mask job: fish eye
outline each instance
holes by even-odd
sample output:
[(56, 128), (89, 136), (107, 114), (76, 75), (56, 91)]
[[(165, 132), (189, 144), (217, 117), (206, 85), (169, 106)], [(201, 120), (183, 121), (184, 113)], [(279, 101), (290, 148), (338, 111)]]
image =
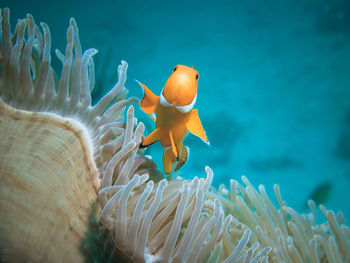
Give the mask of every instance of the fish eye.
[(199, 74), (196, 74), (196, 80), (200, 79), (199, 78)]
[(174, 67), (173, 71), (174, 73), (177, 69), (177, 65), (176, 67)]

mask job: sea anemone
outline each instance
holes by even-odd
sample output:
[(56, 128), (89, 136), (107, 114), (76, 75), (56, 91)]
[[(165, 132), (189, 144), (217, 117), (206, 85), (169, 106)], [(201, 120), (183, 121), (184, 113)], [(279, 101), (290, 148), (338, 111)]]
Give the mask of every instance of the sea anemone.
[(333, 211), (320, 207), (327, 220), (324, 224), (316, 225), (316, 208), (313, 201), (309, 201), (311, 214), (300, 215), (282, 200), (278, 186), (274, 188), (279, 207), (273, 205), (262, 186), (257, 191), (245, 176), (241, 178), (245, 186), (231, 179), (229, 190), (222, 186), (217, 190), (212, 187), (213, 171), (206, 166), (206, 178), (156, 180), (153, 172), (156, 165), (140, 153), (138, 147), (143, 137), (144, 125), (135, 119), (133, 106), (129, 107), (124, 121), (124, 112), (130, 103), (138, 101), (134, 98), (126, 99), (127, 90), (124, 86), (126, 79), (127, 63), (123, 61), (118, 68), (118, 83), (95, 105), (91, 105), (91, 94), (94, 84), (94, 66), (92, 56), (98, 52), (94, 49), (89, 49), (82, 53), (75, 20), (71, 18), (67, 33), (67, 45), (64, 55), (56, 49), (56, 55), (63, 64), (59, 79), (51, 66), (50, 48), (51, 44), (49, 27), (41, 22), (42, 33), (31, 15), (18, 22), (14, 34), (10, 34), (9, 11), (6, 7), (1, 15), (2, 20), (0, 66), (0, 150), (0, 259), (4, 262), (82, 262), (84, 258), (79, 248), (88, 230), (89, 218), (94, 202), (98, 200), (98, 220), (108, 232), (117, 255), (130, 262), (350, 262), (350, 232), (340, 212), (336, 217)]

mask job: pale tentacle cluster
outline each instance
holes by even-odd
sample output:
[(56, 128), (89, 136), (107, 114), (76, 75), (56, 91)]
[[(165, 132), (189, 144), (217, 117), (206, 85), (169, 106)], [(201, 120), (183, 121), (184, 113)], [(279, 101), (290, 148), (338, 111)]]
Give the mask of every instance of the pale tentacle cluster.
[[(40, 118), (39, 126), (43, 126), (43, 134), (48, 133), (45, 124), (49, 119), (58, 135), (61, 131), (57, 124), (66, 128), (67, 141), (61, 139), (56, 150), (63, 156), (66, 148), (70, 149), (70, 137), (78, 149), (63, 162), (72, 172), (61, 175), (60, 162), (54, 162), (57, 167), (53, 173), (58, 183), (63, 175), (81, 182), (88, 178), (87, 188), (92, 187), (89, 200), (98, 195), (95, 188), (98, 188), (101, 208), (100, 222), (110, 231), (115, 247), (131, 262), (306, 262), (350, 262), (350, 231), (340, 214), (336, 215), (320, 206), (327, 220), (322, 226), (315, 223), (316, 210), (314, 202), (309, 202), (311, 213), (302, 216), (283, 202), (277, 185), (274, 190), (279, 204), (278, 209), (273, 205), (262, 186), (257, 191), (246, 178), (242, 177), (245, 187), (231, 179), (229, 191), (222, 186), (218, 191), (211, 187), (213, 172), (206, 166), (207, 177), (190, 181), (179, 179), (155, 182), (150, 171), (153, 164), (147, 158), (138, 156), (138, 146), (142, 140), (144, 125), (136, 120), (133, 107), (129, 106), (125, 122), (123, 118), (125, 107), (136, 99), (124, 99), (128, 91), (125, 87), (127, 64), (123, 60), (118, 69), (119, 82), (95, 106), (91, 105), (91, 91), (94, 85), (94, 66), (92, 57), (97, 51), (92, 49), (82, 52), (75, 20), (71, 19), (67, 34), (67, 45), (64, 54), (56, 50), (56, 54), (64, 66), (58, 79), (50, 65), (50, 32), (46, 23), (41, 23), (42, 33), (30, 14), (18, 22), (14, 35), (10, 34), (9, 9), (3, 9), (2, 21), (0, 62), (1, 66), (0, 91), (0, 115), (4, 112), (16, 122), (19, 116), (25, 116), (25, 127), (31, 127), (27, 122)], [(85, 216), (90, 208), (89, 202), (83, 202), (85, 196), (77, 196), (78, 200), (67, 198), (79, 211), (75, 218)], [(80, 192), (76, 184), (71, 187), (60, 187), (63, 194), (73, 195)], [(41, 133), (27, 146), (30, 151), (37, 149), (33, 145), (40, 143)], [(46, 181), (49, 168), (35, 167)], [(41, 162), (25, 153), (21, 155), (36, 165)], [(54, 152), (48, 144), (43, 146), (44, 152)], [(79, 167), (74, 167), (75, 157), (79, 154)], [(65, 207), (62, 203), (53, 201), (53, 206)], [(68, 221), (68, 228), (74, 229), (74, 223)], [(22, 175), (21, 180), (25, 183), (30, 179)], [(8, 136), (13, 144), (14, 139), (9, 130)], [(47, 188), (38, 180), (40, 189)], [(117, 102), (108, 107), (115, 97)], [(7, 127), (0, 126), (2, 130), (8, 131)], [(90, 179), (97, 182), (90, 186)], [(0, 147), (10, 148), (8, 143)], [(85, 229), (80, 227), (79, 232), (83, 233)], [(51, 137), (42, 141), (53, 141)], [(81, 174), (85, 169), (89, 175)], [(7, 154), (5, 160), (12, 159)], [(40, 222), (36, 227), (46, 224)], [(1, 180), (8, 180), (2, 175)], [(55, 184), (49, 184), (55, 189)], [(62, 244), (61, 238), (57, 244)]]
[(266, 262), (270, 248), (262, 249), (258, 241), (254, 243), (250, 242), (250, 229), (242, 224), (233, 224), (231, 214), (225, 217), (223, 208), (220, 201), (216, 198), (213, 202), (206, 198), (213, 178), (213, 171), (206, 166), (207, 178), (198, 179), (196, 176), (192, 181), (180, 180), (167, 181), (164, 179), (156, 184), (148, 178), (148, 174), (139, 175), (135, 174), (126, 185), (118, 185), (118, 177), (113, 184), (108, 178), (110, 184), (101, 189), (99, 194), (102, 209), (101, 216), (101, 223), (114, 234), (116, 247), (127, 257), (134, 262), (231, 262), (235, 260), (245, 262)]
[(260, 242), (265, 247), (269, 247), (273, 248), (270, 254), (270, 262), (350, 262), (350, 229), (345, 223), (342, 213), (335, 214), (321, 205), (320, 208), (327, 220), (324, 224), (316, 225), (316, 208), (315, 203), (311, 200), (309, 201), (310, 213), (301, 215), (283, 201), (278, 185), (274, 185), (274, 191), (279, 207), (277, 208), (273, 205), (267, 194), (263, 185), (259, 185), (259, 193), (244, 175), (242, 180), (246, 186), (244, 187), (235, 180), (230, 180), (230, 191), (222, 185), (217, 193), (216, 191), (209, 193), (209, 199), (219, 198), (225, 208), (227, 214), (235, 215), (237, 222), (246, 224), (252, 231), (251, 238)]
[[(95, 105), (91, 106), (91, 92), (95, 84), (94, 65), (92, 56), (98, 53), (96, 49), (89, 49), (82, 53), (76, 22), (72, 17), (67, 32), (67, 44), (64, 56), (60, 51), (56, 49), (56, 54), (63, 65), (60, 78), (57, 78), (55, 73), (51, 67), (51, 57), (50, 53), (51, 39), (49, 28), (45, 23), (41, 23), (42, 33), (30, 14), (24, 19), (18, 21), (14, 36), (10, 36), (9, 9), (5, 8), (2, 15), (2, 34), (1, 65), (3, 65), (0, 89), (0, 99), (14, 108), (30, 111), (51, 113), (61, 117), (77, 120), (85, 127), (89, 135), (94, 153), (95, 164), (99, 169), (119, 148), (117, 143), (110, 144), (108, 140), (123, 133), (124, 129), (123, 115), (125, 107), (137, 99), (133, 98), (124, 99), (128, 91), (125, 87), (127, 64), (124, 60), (118, 68), (118, 83)], [(118, 95), (119, 101), (106, 109), (113, 100)], [(27, 39), (24, 37), (27, 30)]]

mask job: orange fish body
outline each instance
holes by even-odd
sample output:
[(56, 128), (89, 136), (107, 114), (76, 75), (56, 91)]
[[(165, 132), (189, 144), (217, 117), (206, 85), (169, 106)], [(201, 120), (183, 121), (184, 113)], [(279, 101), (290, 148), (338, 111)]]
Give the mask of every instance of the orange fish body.
[(193, 109), (197, 96), (198, 81), (199, 75), (195, 69), (182, 65), (177, 65), (165, 85), (159, 97), (157, 96), (143, 84), (139, 82), (144, 90), (144, 96), (141, 102), (141, 107), (144, 112), (148, 114), (156, 113), (156, 129), (145, 138), (141, 144), (141, 147), (145, 147), (157, 141), (161, 143), (164, 148), (163, 161), (163, 168), (165, 173), (168, 174), (173, 170), (173, 164), (177, 163), (175, 170), (179, 169), (185, 162), (188, 156), (189, 151), (187, 147), (183, 145), (183, 140), (188, 131), (204, 140), (208, 145), (209, 143), (199, 118), (197, 109)]

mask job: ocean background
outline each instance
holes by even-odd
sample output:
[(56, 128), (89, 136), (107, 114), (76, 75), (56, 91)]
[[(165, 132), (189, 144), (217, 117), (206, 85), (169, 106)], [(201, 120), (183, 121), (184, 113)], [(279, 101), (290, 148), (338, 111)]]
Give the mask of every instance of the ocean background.
[[(176, 64), (193, 65), (200, 75), (197, 103), (200, 117), (211, 143), (209, 147), (196, 137), (189, 134), (183, 143), (191, 148), (190, 158), (180, 171), (183, 178), (205, 177), (204, 166), (209, 165), (214, 171), (214, 187), (224, 183), (228, 188), (230, 179), (241, 181), (241, 175), (246, 175), (255, 187), (263, 183), (270, 197), (274, 202), (273, 185), (279, 183), (283, 199), (298, 212), (308, 212), (306, 202), (311, 197), (322, 203), (329, 209), (343, 212), (348, 225), (350, 221), (350, 0), (218, 1), (71, 1), (6, 1), (1, 1), (1, 8), (8, 6), (11, 12), (12, 31), (18, 18), (24, 18), (27, 13), (32, 13), (37, 24), (45, 21), (51, 29), (53, 66), (59, 73), (60, 67), (58, 59), (54, 55), (54, 49), (64, 50), (69, 18), (74, 17), (77, 21), (83, 50), (93, 47), (100, 51), (94, 58), (96, 67), (96, 84), (93, 94), (95, 102), (109, 90), (117, 79), (117, 67), (122, 59), (129, 63), (127, 86), (131, 96), (143, 96), (141, 91), (134, 79), (141, 81), (155, 93), (159, 93)], [(162, 171), (162, 148), (158, 142), (147, 149)], [(142, 111), (137, 111), (137, 117), (146, 124), (146, 135), (154, 129), (154, 124)], [(318, 210), (319, 222), (325, 221)]]

